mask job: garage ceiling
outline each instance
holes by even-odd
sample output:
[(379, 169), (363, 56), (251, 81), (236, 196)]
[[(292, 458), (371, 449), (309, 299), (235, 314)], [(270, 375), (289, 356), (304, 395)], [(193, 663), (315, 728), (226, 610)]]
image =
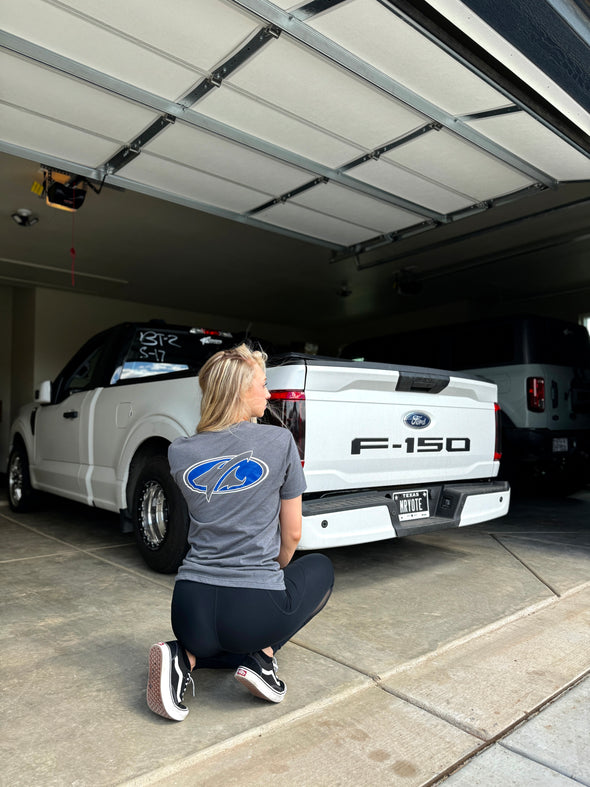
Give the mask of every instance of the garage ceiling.
[[(525, 292), (586, 288), (590, 227), (590, 120), (578, 92), (548, 77), (542, 61), (536, 65), (468, 6), (454, 0), (414, 3), (373, 0), (315, 1), (294, 5), (288, 0), (126, 0), (13, 0), (3, 5), (0, 57), (3, 102), (0, 129), (4, 216), (28, 206), (41, 221), (28, 229), (3, 221), (0, 282), (72, 287), (69, 258), (75, 259), (76, 285), (83, 292), (269, 321), (294, 322), (304, 309), (316, 323), (388, 313), (394, 283), (403, 275), (437, 283), (421, 296), (423, 306), (464, 289), (476, 297), (483, 279), (503, 297), (507, 288), (502, 266), (518, 264)], [(33, 180), (44, 181), (40, 167), (85, 177), (94, 188), (74, 218), (47, 207), (29, 192)], [(560, 50), (565, 60), (590, 62), (582, 30), (552, 8), (555, 39), (576, 43)], [(568, 0), (582, 19), (584, 3)], [(536, 281), (531, 281), (528, 265), (535, 260)], [(555, 256), (564, 262), (556, 278)], [(519, 295), (517, 274), (511, 296)]]

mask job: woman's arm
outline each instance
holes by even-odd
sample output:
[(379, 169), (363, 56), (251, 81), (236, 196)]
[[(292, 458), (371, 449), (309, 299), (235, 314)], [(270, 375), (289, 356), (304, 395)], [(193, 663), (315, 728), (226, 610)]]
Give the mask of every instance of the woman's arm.
[(290, 561), (301, 538), (302, 520), (302, 498), (301, 495), (295, 498), (282, 500), (281, 503), (279, 517), (281, 533), (281, 545), (279, 554), (277, 559), (281, 568), (284, 568)]

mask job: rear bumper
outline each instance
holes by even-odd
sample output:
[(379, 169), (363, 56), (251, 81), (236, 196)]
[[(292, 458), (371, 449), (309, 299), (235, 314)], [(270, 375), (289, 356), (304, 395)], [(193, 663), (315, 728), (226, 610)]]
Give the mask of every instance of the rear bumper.
[(338, 494), (310, 500), (304, 500), (302, 537), (298, 548), (302, 550), (319, 549), (357, 544), (475, 524), (503, 516), (508, 513), (510, 498), (510, 488), (507, 481), (496, 481), (432, 485), (426, 484), (413, 489), (428, 491), (430, 516), (401, 522), (393, 496), (398, 491), (412, 491), (412, 489), (390, 489)]

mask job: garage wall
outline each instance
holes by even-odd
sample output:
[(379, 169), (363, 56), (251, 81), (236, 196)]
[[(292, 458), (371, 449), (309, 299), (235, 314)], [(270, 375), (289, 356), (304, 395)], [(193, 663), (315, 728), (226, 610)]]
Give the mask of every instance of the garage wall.
[(590, 311), (590, 287), (586, 290), (579, 290), (575, 292), (556, 292), (550, 295), (509, 302), (506, 306), (500, 306), (498, 313), (502, 314), (527, 313), (567, 320), (574, 322), (579, 322), (582, 316)]
[(372, 337), (392, 333), (398, 333), (437, 326), (454, 322), (460, 322), (475, 319), (480, 313), (472, 302), (464, 301), (444, 304), (438, 307), (399, 313), (395, 313), (396, 299), (392, 299), (392, 314), (386, 318), (382, 317), (345, 324), (326, 332), (322, 338), (321, 352), (337, 355), (343, 346), (358, 339)]
[(12, 353), (12, 305), (13, 293), (12, 288), (0, 287), (0, 334), (2, 338), (0, 345), (0, 457), (1, 461), (0, 472), (4, 472), (5, 468), (4, 464), (9, 430), (11, 410), (11, 375)]
[(239, 319), (199, 312), (172, 309), (51, 289), (36, 289), (35, 336), (34, 385), (46, 379), (53, 379), (76, 350), (89, 338), (97, 332), (120, 322), (162, 319), (167, 322), (234, 331), (244, 331), (249, 328), (252, 333), (266, 337), (272, 337), (274, 341), (287, 341), (292, 339), (292, 331), (285, 327), (264, 323), (248, 324)]
[[(391, 333), (397, 333), (475, 320), (491, 316), (497, 317), (522, 314), (527, 314), (558, 318), (578, 323), (582, 315), (590, 313), (590, 289), (588, 290), (569, 293), (558, 293), (541, 297), (489, 302), (474, 301), (459, 301), (452, 303), (446, 303), (438, 307), (399, 313), (394, 312), (389, 316), (339, 326), (336, 330), (332, 329), (322, 337), (322, 351), (337, 354), (342, 346), (358, 339), (373, 337)], [(391, 303), (395, 310), (395, 301)]]
[(287, 342), (293, 339), (293, 329), (262, 322), (250, 325), (239, 319), (205, 313), (171, 309), (66, 291), (41, 288), (0, 288), (0, 323), (5, 339), (0, 356), (0, 398), (3, 403), (3, 413), (0, 425), (0, 472), (3, 471), (7, 454), (9, 425), (20, 406), (32, 400), (35, 389), (41, 381), (54, 378), (74, 352), (89, 338), (99, 331), (123, 321), (161, 319), (174, 323), (237, 331), (249, 330), (255, 335), (270, 338), (277, 342)]

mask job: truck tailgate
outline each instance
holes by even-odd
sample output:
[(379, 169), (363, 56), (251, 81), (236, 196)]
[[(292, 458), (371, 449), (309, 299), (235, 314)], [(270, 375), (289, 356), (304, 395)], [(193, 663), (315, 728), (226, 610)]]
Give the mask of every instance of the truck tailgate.
[[(494, 460), (496, 427), (496, 385), (463, 375), (412, 367), (397, 367), (381, 364), (322, 363), (322, 361), (306, 362), (305, 383), (305, 471), (309, 492), (377, 487), (405, 486), (435, 481), (481, 479), (498, 475), (498, 462)], [(289, 374), (289, 366), (272, 370), (269, 380), (273, 388), (284, 387), (280, 378)], [(291, 367), (294, 381), (298, 373)]]

